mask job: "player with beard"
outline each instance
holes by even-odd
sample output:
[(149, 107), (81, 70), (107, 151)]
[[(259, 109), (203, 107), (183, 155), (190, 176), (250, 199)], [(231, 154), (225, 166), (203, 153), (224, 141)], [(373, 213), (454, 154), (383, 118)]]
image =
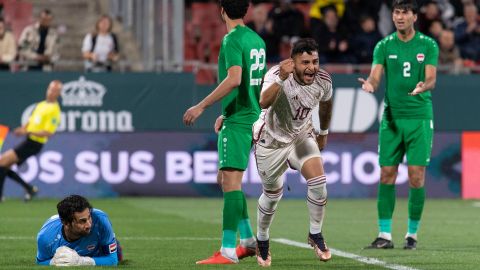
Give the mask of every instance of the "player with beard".
[(122, 254), (120, 246), (117, 241), (107, 214), (98, 209), (94, 209), (84, 197), (77, 195), (71, 195), (61, 200), (57, 205), (58, 214), (51, 217), (45, 222), (37, 236), (37, 264), (44, 265), (67, 266), (97, 265), (102, 266), (108, 266), (117, 265), (122, 259)]
[[(326, 180), (320, 152), (326, 145), (332, 110), (332, 81), (330, 75), (319, 67), (318, 46), (313, 39), (301, 39), (294, 44), (290, 58), (271, 68), (265, 76), (260, 99), (260, 105), (263, 109), (259, 119), (255, 122), (253, 129), (258, 172), (262, 180), (263, 192), (258, 201), (257, 222), (257, 261), (259, 265), (266, 267), (271, 266), (271, 258), (269, 250), (269, 229), (272, 222), (277, 205), (283, 194), (283, 181), (282, 176), (289, 166), (299, 171), (307, 181), (307, 204), (310, 217), (310, 224), (307, 241), (313, 247), (318, 258), (322, 261), (327, 261), (332, 257), (322, 234), (322, 227), (327, 199)], [(320, 131), (315, 135), (312, 123), (312, 110), (319, 105)]]

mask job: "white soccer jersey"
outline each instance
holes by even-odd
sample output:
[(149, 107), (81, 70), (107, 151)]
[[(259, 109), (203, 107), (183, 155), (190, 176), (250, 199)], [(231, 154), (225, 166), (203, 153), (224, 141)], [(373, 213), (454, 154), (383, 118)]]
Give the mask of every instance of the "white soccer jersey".
[[(289, 143), (300, 134), (307, 132), (311, 132), (313, 130), (311, 112), (318, 105), (320, 101), (328, 101), (332, 96), (332, 81), (330, 75), (325, 71), (321, 69), (315, 75), (314, 83), (310, 85), (302, 85), (297, 82), (292, 74), (286, 79), (275, 101), (269, 108), (262, 110), (259, 118), (255, 123), (253, 128), (255, 141), (265, 147), (276, 145), (278, 144), (283, 145)], [(265, 90), (273, 84), (280, 71), (278, 64), (269, 70), (265, 76), (262, 91)]]

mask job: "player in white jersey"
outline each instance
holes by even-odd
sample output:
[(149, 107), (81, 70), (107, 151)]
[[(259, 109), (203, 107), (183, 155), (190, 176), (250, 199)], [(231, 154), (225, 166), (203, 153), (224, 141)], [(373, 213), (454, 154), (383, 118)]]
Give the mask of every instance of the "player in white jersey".
[[(307, 204), (310, 216), (310, 228), (307, 239), (309, 244), (315, 249), (315, 253), (321, 261), (327, 261), (331, 258), (331, 254), (325, 243), (322, 233), (322, 226), (327, 198), (326, 183), (320, 151), (325, 146), (331, 118), (332, 106), (332, 82), (329, 74), (319, 68), (318, 46), (313, 39), (301, 39), (294, 44), (292, 49), (291, 58), (283, 61), (278, 65), (271, 68), (265, 76), (260, 97), (260, 105), (263, 110), (259, 118), (254, 124), (253, 129), (258, 172), (262, 179), (263, 192), (258, 201), (257, 222), (257, 262), (262, 266), (271, 266), (271, 259), (269, 248), (269, 228), (272, 222), (276, 207), (283, 194), (283, 180), (282, 176), (289, 166), (300, 171), (307, 181)], [(312, 123), (312, 110), (319, 105), (320, 131), (315, 135)]]

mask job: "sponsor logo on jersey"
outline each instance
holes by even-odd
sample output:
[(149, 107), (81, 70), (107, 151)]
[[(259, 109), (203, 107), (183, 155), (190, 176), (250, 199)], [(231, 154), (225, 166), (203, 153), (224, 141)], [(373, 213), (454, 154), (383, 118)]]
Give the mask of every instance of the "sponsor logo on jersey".
[(397, 55), (389, 55), (389, 59), (397, 59)]
[(88, 252), (89, 251), (93, 251), (95, 249), (95, 245), (93, 244), (89, 245), (87, 247)]
[(422, 53), (418, 53), (416, 56), (417, 61), (420, 63), (422, 63), (425, 59), (425, 55)]
[(109, 247), (109, 252), (112, 253), (116, 252), (117, 250), (117, 245), (115, 241), (114, 243), (110, 244)]

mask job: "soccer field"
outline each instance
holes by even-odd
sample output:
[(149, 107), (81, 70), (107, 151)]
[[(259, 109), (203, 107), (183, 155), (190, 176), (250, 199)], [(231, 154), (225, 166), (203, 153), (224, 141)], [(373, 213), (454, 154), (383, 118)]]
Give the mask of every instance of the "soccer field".
[[(408, 251), (402, 249), (404, 235), (406, 230), (407, 200), (397, 201), (394, 219), (393, 230), (395, 250), (361, 250), (364, 246), (370, 243), (376, 236), (376, 200), (345, 200), (331, 199), (328, 204), (326, 218), (323, 231), (330, 248), (334, 250), (332, 260), (326, 263), (318, 261), (314, 256), (313, 251), (306, 246), (306, 238), (308, 227), (308, 215), (305, 200), (283, 200), (280, 204), (271, 231), (272, 269), (454, 269), (479, 269), (480, 262), (478, 232), (480, 225), (480, 206), (477, 202), (456, 200), (427, 200), (420, 232), (418, 250)], [(186, 198), (170, 199), (146, 198), (111, 199), (91, 200), (94, 207), (101, 209), (109, 214), (116, 234), (122, 245), (125, 261), (118, 267), (132, 269), (247, 269), (260, 268), (253, 257), (242, 260), (239, 265), (221, 266), (196, 266), (195, 261), (210, 256), (220, 246), (222, 200)], [(45, 220), (56, 212), (56, 200), (36, 200), (30, 203), (24, 203), (18, 200), (9, 200), (0, 204), (0, 269), (31, 269), (35, 267), (36, 244), (36, 234)], [(254, 224), (256, 219), (256, 201), (252, 199), (249, 202), (250, 214)]]

